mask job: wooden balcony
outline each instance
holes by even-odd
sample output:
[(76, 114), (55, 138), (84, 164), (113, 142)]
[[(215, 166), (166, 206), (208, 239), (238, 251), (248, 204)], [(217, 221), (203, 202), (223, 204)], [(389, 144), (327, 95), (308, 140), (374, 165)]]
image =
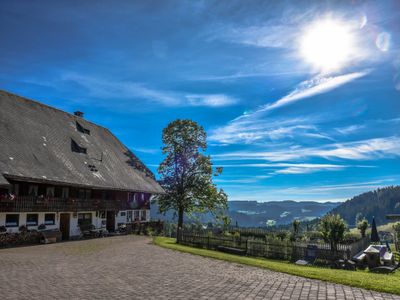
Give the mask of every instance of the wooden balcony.
[(102, 211), (113, 210), (113, 211), (130, 209), (129, 208), (126, 200), (111, 200), (91, 199), (53, 198), (31, 197), (26, 197), (18, 196), (13, 199), (6, 197), (0, 198), (0, 212), (53, 212), (70, 211), (74, 212), (79, 211)]

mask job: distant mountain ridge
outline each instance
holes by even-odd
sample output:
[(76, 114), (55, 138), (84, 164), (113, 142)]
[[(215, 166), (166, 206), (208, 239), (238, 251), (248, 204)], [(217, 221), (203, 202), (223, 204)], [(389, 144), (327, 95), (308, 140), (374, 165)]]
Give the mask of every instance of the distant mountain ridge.
[[(228, 202), (228, 214), (231, 219), (232, 225), (237, 224), (242, 227), (260, 227), (290, 224), (293, 220), (308, 221), (321, 217), (329, 213), (339, 214), (350, 226), (354, 226), (356, 222), (356, 217), (366, 217), (370, 223), (373, 217), (375, 217), (377, 224), (381, 225), (389, 222), (386, 218), (386, 214), (400, 214), (400, 186), (390, 186), (367, 192), (356, 196), (344, 202), (324, 202), (306, 201), (298, 202), (290, 200), (281, 201), (259, 202), (255, 201), (237, 200)], [(158, 207), (156, 204), (151, 206), (151, 218), (172, 221), (174, 220), (174, 213), (171, 211), (164, 215), (158, 213)], [(199, 214), (194, 216), (201, 222), (205, 224), (214, 221), (212, 214)], [(192, 221), (186, 217), (185, 222)]]
[(298, 202), (290, 200), (283, 201), (271, 201), (267, 202), (247, 201), (229, 201), (229, 215), (232, 220), (232, 224), (235, 224), (237, 220), (239, 226), (250, 227), (256, 227), (270, 225), (281, 225), (290, 223), (296, 219), (302, 221), (311, 220), (323, 216), (341, 203), (306, 201)]
[[(253, 201), (237, 200), (239, 201), (228, 201), (228, 214), (231, 219), (232, 225), (237, 224), (242, 227), (261, 227), (287, 224), (296, 219), (302, 221), (315, 219), (324, 215), (340, 204), (341, 203), (329, 202), (322, 203), (313, 201), (308, 201), (298, 202), (290, 200), (280, 201), (261, 202)], [(158, 213), (158, 205), (152, 205), (151, 210), (151, 217), (154, 219), (159, 219), (173, 221), (174, 215), (172, 211), (168, 212), (165, 216)], [(204, 223), (213, 222), (214, 220), (212, 214), (199, 214), (194, 216), (201, 222)], [(190, 221), (187, 217), (185, 221)]]
[(386, 218), (386, 214), (400, 214), (400, 186), (390, 186), (367, 192), (356, 196), (344, 202), (332, 210), (331, 212), (339, 215), (350, 225), (355, 225), (357, 214), (360, 217), (365, 217), (370, 223), (374, 216), (378, 225), (385, 224), (389, 222)]

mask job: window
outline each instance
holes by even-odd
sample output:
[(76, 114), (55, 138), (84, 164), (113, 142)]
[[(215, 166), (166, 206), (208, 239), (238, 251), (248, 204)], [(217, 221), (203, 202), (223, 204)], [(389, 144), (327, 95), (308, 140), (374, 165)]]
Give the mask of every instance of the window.
[(100, 211), (99, 214), (99, 218), (104, 219), (106, 218), (106, 212), (104, 211)]
[(72, 138), (71, 140), (71, 150), (74, 152), (87, 154), (87, 148), (82, 147), (77, 144)]
[(146, 210), (141, 210), (141, 221), (146, 221)]
[(28, 195), (31, 196), (37, 196), (38, 194), (38, 186), (36, 185), (29, 185)]
[(45, 218), (44, 223), (46, 225), (54, 225), (55, 223), (55, 214), (45, 214)]
[(78, 122), (76, 122), (76, 127), (79, 132), (90, 135), (90, 130), (85, 128)]
[(83, 223), (87, 223), (92, 224), (92, 213), (78, 213), (78, 223), (79, 225)]
[(38, 224), (38, 214), (27, 214), (26, 223), (27, 226), (37, 226)]
[(6, 221), (5, 226), (8, 227), (18, 227), (19, 225), (19, 214), (7, 214), (6, 217)]
[(137, 221), (139, 220), (139, 210), (135, 210), (134, 213), (134, 220)]
[(69, 198), (69, 188), (67, 187), (63, 187), (62, 189), (62, 193), (61, 197), (65, 199), (68, 198)]
[(121, 218), (122, 217), (126, 216), (126, 212), (125, 211), (121, 211), (120, 214)]
[(132, 212), (130, 209), (128, 212), (127, 210), (126, 222), (128, 223), (132, 222)]
[(47, 187), (46, 190), (46, 197), (50, 197), (53, 198), (55, 193), (55, 188), (53, 187)]

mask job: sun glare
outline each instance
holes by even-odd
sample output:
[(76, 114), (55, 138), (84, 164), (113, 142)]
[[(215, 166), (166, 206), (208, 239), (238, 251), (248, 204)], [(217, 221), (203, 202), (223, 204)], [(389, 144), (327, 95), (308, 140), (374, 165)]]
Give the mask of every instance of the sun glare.
[(339, 21), (329, 19), (316, 22), (306, 29), (300, 39), (300, 50), (302, 57), (320, 71), (325, 72), (339, 69), (349, 62), (355, 50), (354, 43), (354, 38), (349, 27), (345, 24)]

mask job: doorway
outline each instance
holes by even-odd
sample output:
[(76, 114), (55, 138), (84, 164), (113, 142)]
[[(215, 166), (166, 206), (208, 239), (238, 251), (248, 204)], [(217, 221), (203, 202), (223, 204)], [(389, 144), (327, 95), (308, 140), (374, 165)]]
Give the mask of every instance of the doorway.
[(60, 216), (60, 230), (62, 234), (62, 240), (69, 240), (70, 234), (70, 214), (68, 213), (61, 213)]
[(115, 211), (107, 211), (106, 216), (106, 228), (108, 232), (114, 232), (115, 230)]

